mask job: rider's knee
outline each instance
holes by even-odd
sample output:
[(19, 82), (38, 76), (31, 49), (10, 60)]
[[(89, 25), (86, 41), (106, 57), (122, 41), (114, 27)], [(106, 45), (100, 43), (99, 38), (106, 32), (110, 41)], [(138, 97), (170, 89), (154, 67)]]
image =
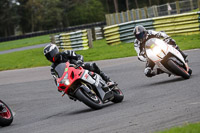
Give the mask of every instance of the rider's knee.
[(155, 73), (153, 73), (150, 67), (146, 67), (148, 68), (145, 68), (144, 72), (145, 76), (150, 77), (155, 76)]
[(99, 73), (100, 73), (100, 70), (96, 63), (91, 63), (91, 67), (94, 72)]

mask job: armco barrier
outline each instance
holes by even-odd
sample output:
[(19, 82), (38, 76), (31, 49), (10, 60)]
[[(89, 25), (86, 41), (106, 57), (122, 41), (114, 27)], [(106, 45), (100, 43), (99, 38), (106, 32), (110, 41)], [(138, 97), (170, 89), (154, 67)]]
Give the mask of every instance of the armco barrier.
[(77, 31), (68, 33), (62, 33), (58, 35), (53, 36), (51, 39), (52, 43), (54, 43), (60, 48), (58, 49), (65, 50), (72, 50), (76, 51), (81, 50), (86, 50), (92, 47), (92, 39), (91, 30), (81, 30)]
[(163, 17), (158, 17), (149, 19), (145, 19), (133, 21), (128, 22), (110, 26), (105, 27), (104, 29), (104, 33), (106, 40), (109, 45), (112, 44), (116, 44), (122, 42), (128, 42), (126, 43), (132, 42), (134, 41), (134, 37), (133, 32), (134, 27), (138, 25), (142, 25), (147, 29), (149, 30), (164, 31), (169, 35), (173, 35), (190, 34), (200, 33), (200, 12), (195, 12), (191, 13), (188, 13), (176, 15), (172, 15)]
[(154, 22), (154, 27), (156, 31), (160, 31), (162, 30), (166, 32), (166, 33), (170, 35), (174, 35), (179, 34), (177, 35), (184, 34), (190, 34), (199, 33), (200, 19), (200, 12), (195, 12), (191, 13), (175, 15), (166, 17), (163, 17), (153, 18)]

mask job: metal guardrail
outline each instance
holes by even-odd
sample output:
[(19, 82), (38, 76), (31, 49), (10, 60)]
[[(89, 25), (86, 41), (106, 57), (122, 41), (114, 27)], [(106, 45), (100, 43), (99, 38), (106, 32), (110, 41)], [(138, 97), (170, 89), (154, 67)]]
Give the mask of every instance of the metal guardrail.
[(52, 36), (51, 41), (51, 42), (56, 44), (59, 48), (59, 49), (64, 50), (72, 50), (76, 51), (81, 50), (86, 50), (92, 47), (92, 39), (91, 30), (87, 29), (89, 30), (80, 30), (73, 32), (66, 33), (62, 33), (58, 35)]
[(193, 13), (189, 13), (174, 15), (166, 16), (162, 17), (158, 17), (146, 19), (139, 20), (133, 21), (128, 22), (110, 26), (105, 27), (104, 30), (104, 34), (106, 38), (106, 40), (109, 45), (112, 44), (116, 44), (122, 42), (128, 42), (126, 43), (132, 42), (134, 41), (134, 37), (133, 32), (134, 27), (138, 25), (142, 25), (147, 29), (149, 30), (164, 31), (168, 34), (171, 35), (191, 34), (200, 33), (200, 12), (191, 12)]

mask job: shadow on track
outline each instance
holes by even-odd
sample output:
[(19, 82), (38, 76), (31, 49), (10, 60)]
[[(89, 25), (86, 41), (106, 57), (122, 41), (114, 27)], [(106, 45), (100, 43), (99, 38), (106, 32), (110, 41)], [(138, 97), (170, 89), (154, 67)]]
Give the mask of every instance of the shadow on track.
[(149, 84), (147, 85), (150, 86), (160, 85), (167, 84), (177, 82), (183, 81), (186, 80), (180, 77), (179, 77), (175, 79), (173, 79), (162, 81), (157, 82)]
[(158, 86), (167, 84), (171, 84), (177, 82), (182, 82), (186, 80), (180, 77), (178, 77), (174, 79), (169, 79), (171, 80), (168, 79), (163, 81), (153, 82), (141, 85), (132, 87), (135, 89), (138, 88), (136, 89), (147, 88), (153, 86)]
[(72, 112), (66, 114), (68, 115), (75, 115), (79, 114), (92, 112), (102, 110), (107, 107), (114, 105), (116, 104), (113, 103), (108, 103), (104, 105), (103, 104), (103, 108), (98, 110), (96, 110), (89, 108), (89, 107), (85, 109), (85, 108), (81, 110), (79, 110)]

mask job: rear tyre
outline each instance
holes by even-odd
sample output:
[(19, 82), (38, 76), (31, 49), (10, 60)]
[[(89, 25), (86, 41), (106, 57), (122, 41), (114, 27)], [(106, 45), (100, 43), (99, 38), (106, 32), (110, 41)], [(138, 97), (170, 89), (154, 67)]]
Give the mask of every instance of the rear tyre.
[(173, 73), (179, 76), (181, 76), (185, 79), (189, 79), (190, 77), (189, 71), (188, 73), (183, 67), (182, 67), (178, 65), (172, 60), (168, 60), (168, 62), (167, 63), (171, 70), (173, 70)]
[(0, 112), (0, 126), (5, 127), (5, 126), (9, 126), (13, 121), (13, 115), (11, 110), (4, 102), (0, 100), (0, 104), (4, 104), (3, 105), (6, 110), (5, 112)]
[(117, 103), (122, 102), (124, 98), (124, 96), (121, 90), (116, 86), (115, 86), (113, 90), (112, 90), (114, 95), (114, 99), (112, 99), (112, 102)]
[(75, 94), (75, 95), (77, 98), (77, 99), (81, 101), (88, 106), (93, 109), (97, 110), (102, 108), (103, 104), (100, 98), (94, 94), (89, 94), (82, 89), (78, 89)]

